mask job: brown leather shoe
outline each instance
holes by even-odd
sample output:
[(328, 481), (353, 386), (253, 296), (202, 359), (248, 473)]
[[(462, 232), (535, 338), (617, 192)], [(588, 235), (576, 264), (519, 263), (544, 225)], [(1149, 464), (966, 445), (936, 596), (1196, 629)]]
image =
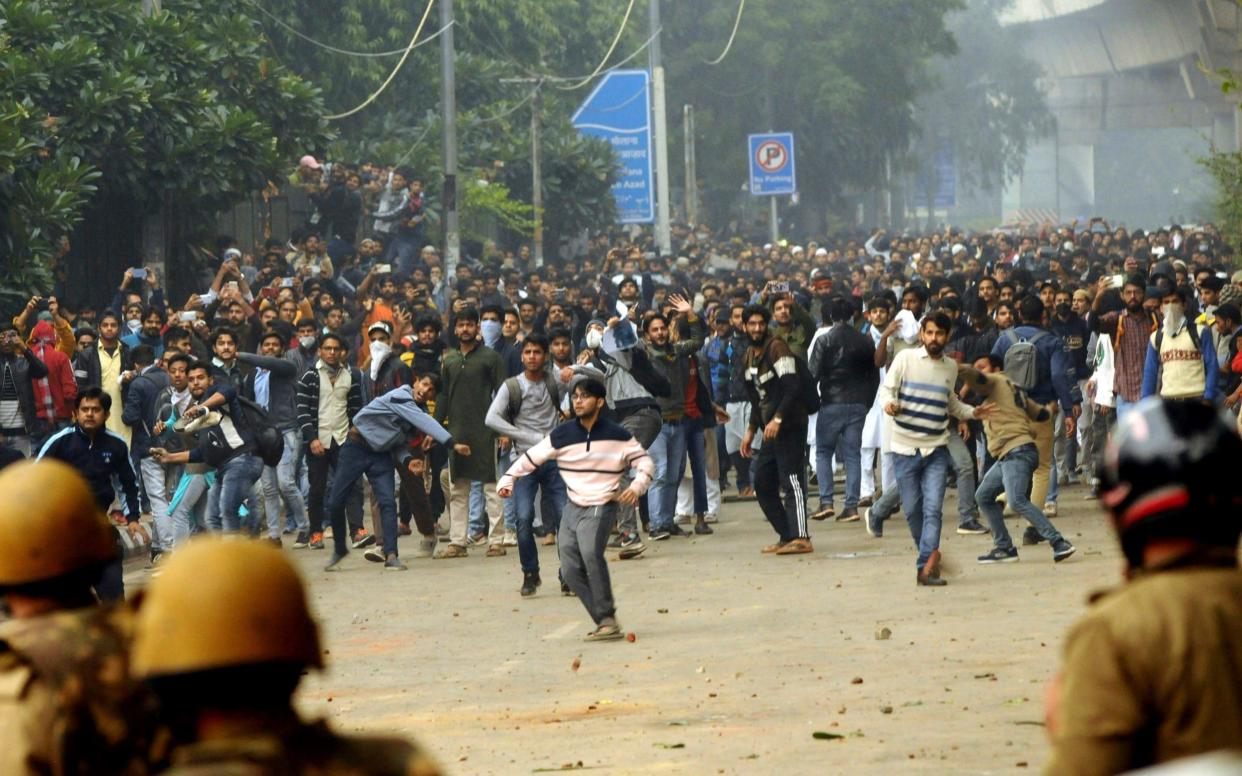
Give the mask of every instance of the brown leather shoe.
[(762, 554), (772, 554), (776, 553), (786, 545), (783, 541), (763, 547), (761, 551)]
[(783, 547), (776, 551), (776, 554), (783, 555), (804, 554), (813, 552), (813, 547), (809, 538), (798, 538), (792, 540)]

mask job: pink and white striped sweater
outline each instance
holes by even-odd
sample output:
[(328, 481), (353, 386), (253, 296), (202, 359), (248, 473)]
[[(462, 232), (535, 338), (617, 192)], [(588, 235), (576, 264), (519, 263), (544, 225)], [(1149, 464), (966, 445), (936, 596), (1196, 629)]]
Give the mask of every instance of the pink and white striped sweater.
[(626, 429), (613, 421), (600, 418), (588, 432), (576, 418), (561, 424), (513, 463), (499, 481), (498, 490), (512, 488), (516, 479), (528, 475), (545, 462), (555, 460), (566, 486), (569, 501), (579, 506), (599, 506), (614, 500), (618, 494), (622, 476), (632, 467), (638, 472), (629, 489), (640, 496), (647, 491), (654, 475), (654, 464), (647, 452)]

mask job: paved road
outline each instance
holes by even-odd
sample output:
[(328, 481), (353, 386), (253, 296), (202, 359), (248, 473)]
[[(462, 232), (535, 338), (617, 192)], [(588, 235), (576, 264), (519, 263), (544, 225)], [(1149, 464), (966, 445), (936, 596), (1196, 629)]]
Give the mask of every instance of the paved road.
[[(959, 537), (948, 528), (943, 541), (950, 585), (941, 589), (915, 588), (913, 544), (903, 522), (890, 521), (885, 539), (870, 539), (858, 524), (814, 524), (815, 554), (789, 557), (760, 556), (758, 548), (773, 539), (754, 502), (726, 505), (715, 536), (657, 543), (639, 560), (612, 563), (620, 620), (636, 642), (582, 643), (590, 624), (578, 602), (557, 593), (554, 548), (542, 548), (545, 585), (538, 596), (522, 601), (517, 556), (411, 562), (407, 573), (384, 573), (354, 552), (342, 574), (323, 574), (324, 552), (290, 551), (306, 571), (329, 653), (327, 671), (304, 684), (300, 706), (348, 731), (390, 731), (415, 736), (453, 774), (516, 774), (574, 767), (615, 774), (969, 773), (1034, 772), (1046, 758), (1041, 699), (1067, 627), (1084, 608), (1086, 593), (1119, 579), (1120, 559), (1099, 509), (1076, 487), (1063, 491), (1059, 526), (1080, 550), (1070, 561), (1054, 566), (1048, 547), (1022, 548), (1021, 563), (983, 567), (973, 560), (990, 546), (987, 537)], [(843, 739), (816, 740), (817, 730)], [(888, 640), (876, 640), (880, 628), (891, 630)]]

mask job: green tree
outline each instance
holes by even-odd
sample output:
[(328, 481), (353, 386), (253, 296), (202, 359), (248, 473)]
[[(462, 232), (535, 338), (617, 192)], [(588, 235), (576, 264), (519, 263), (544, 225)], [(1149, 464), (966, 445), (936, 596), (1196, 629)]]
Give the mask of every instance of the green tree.
[(6, 287), (15, 293), (46, 289), (35, 267), (51, 256), (49, 238), (66, 231), (82, 215), (104, 221), (127, 220), (129, 249), (135, 251), (142, 217), (172, 207), (188, 225), (183, 237), (211, 227), (199, 214), (218, 212), (286, 173), (290, 158), (330, 142), (317, 89), (272, 59), (251, 5), (243, 0), (164, 0), (163, 11), (145, 17), (139, 3), (126, 0), (6, 0), (0, 7), (0, 146), (0, 171), (5, 177), (0, 206), (8, 215), (3, 238), (10, 267), (28, 274), (6, 274)]
[(848, 195), (875, 190), (884, 178), (886, 153), (907, 147), (918, 129), (913, 106), (919, 95), (928, 88), (926, 62), (933, 56), (953, 52), (956, 44), (944, 24), (945, 13), (962, 5), (955, 0), (750, 0), (730, 54), (716, 67), (706, 63), (718, 55), (735, 19), (736, 5), (715, 0), (686, 0), (668, 5), (664, 22), (670, 114), (686, 102), (696, 106), (698, 168), (715, 221), (720, 222), (747, 178), (746, 134), (771, 130), (793, 131), (797, 145), (798, 185), (810, 221), (820, 221), (825, 211), (846, 212)]
[[(529, 223), (509, 220), (513, 204), (531, 202), (530, 138), (529, 133), (531, 84), (507, 83), (502, 79), (536, 77), (543, 74), (584, 77), (596, 67), (616, 33), (627, 5), (610, 0), (457, 0), (455, 29), (460, 179), (486, 179), (503, 186), (511, 203), (496, 198), (494, 189), (485, 197), (462, 197), (463, 219), (477, 225), (490, 218), (516, 240), (529, 232)], [(347, 111), (379, 87), (400, 57), (360, 55), (404, 50), (426, 6), (398, 0), (360, 0), (346, 4), (333, 0), (296, 0), (266, 11), (264, 26), (280, 59), (323, 89), (330, 112)], [(340, 134), (331, 152), (339, 158), (410, 164), (427, 179), (434, 197), (441, 172), (439, 43), (417, 46), (385, 92), (365, 110), (334, 123)], [(591, 85), (553, 80), (543, 86), (544, 214), (548, 242), (611, 222), (616, 212), (609, 191), (614, 175), (611, 151), (600, 141), (581, 137), (567, 121)], [(617, 61), (641, 45), (645, 7), (638, 2), (611, 61)], [(439, 29), (439, 16), (433, 10), (420, 37), (425, 40)], [(306, 37), (354, 54), (328, 51)]]

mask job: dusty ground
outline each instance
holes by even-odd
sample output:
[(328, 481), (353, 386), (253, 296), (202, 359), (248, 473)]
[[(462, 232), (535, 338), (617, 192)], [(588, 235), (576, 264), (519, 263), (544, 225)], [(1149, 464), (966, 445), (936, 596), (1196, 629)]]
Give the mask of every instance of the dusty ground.
[[(642, 559), (611, 563), (621, 622), (637, 642), (582, 643), (590, 623), (577, 600), (558, 595), (554, 548), (542, 548), (545, 586), (533, 599), (521, 600), (516, 549), (506, 557), (412, 562), (407, 573), (384, 573), (354, 552), (342, 574), (323, 574), (324, 552), (289, 551), (306, 573), (329, 653), (327, 672), (305, 684), (299, 698), (305, 712), (328, 717), (343, 731), (391, 732), (416, 737), (453, 774), (518, 774), (575, 767), (605, 773), (885, 774), (1035, 772), (1047, 757), (1041, 701), (1067, 627), (1083, 610), (1086, 592), (1115, 582), (1120, 559), (1098, 507), (1076, 486), (1063, 492), (1059, 527), (1079, 548), (1072, 560), (1054, 566), (1047, 545), (1021, 549), (1021, 563), (979, 567), (973, 559), (990, 547), (987, 537), (958, 537), (952, 502), (942, 547), (951, 568), (946, 589), (917, 588), (914, 583), (914, 549), (903, 519), (888, 522), (884, 539), (870, 539), (859, 524), (813, 524), (814, 555), (785, 557), (761, 556), (757, 549), (773, 539), (754, 502), (726, 505), (715, 536), (655, 543)], [(844, 737), (818, 741), (816, 731)]]

